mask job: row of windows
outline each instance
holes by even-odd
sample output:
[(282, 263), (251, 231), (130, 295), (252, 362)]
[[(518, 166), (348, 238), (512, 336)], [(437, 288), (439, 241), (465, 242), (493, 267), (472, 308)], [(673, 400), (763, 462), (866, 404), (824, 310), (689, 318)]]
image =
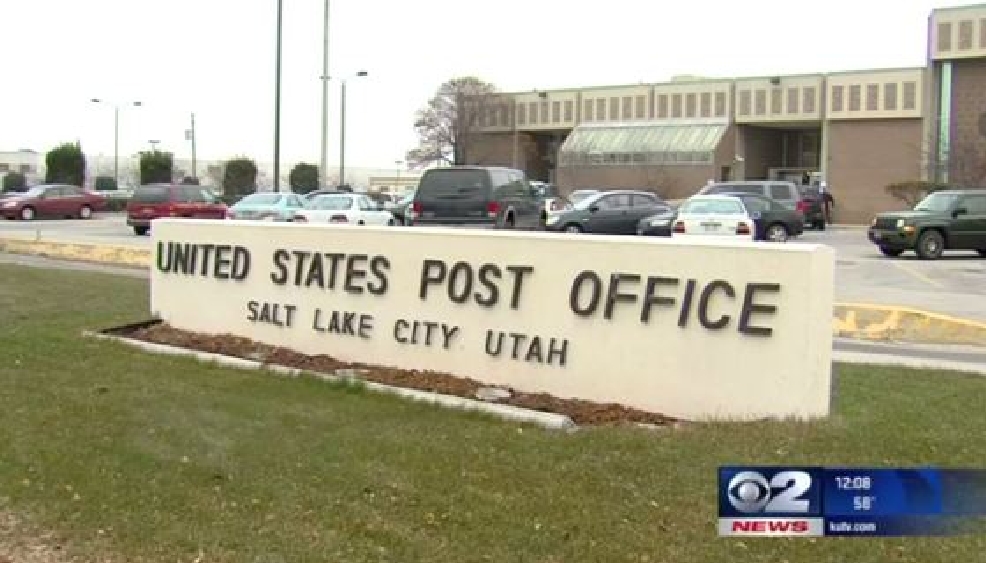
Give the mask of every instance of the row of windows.
[[(23, 174), (32, 173), (36, 172), (33, 166), (29, 164), (18, 164), (20, 165), (15, 165), (18, 172)], [(12, 165), (5, 163), (0, 163), (0, 172), (9, 172), (13, 170)]]
[[(768, 114), (768, 108), (770, 115), (791, 114), (814, 114), (817, 110), (817, 87), (812, 86), (803, 88), (791, 87), (784, 89), (779, 87), (769, 90), (769, 108), (768, 107), (768, 91), (764, 89), (751, 90), (746, 89), (739, 91), (738, 112), (739, 116), (764, 116)], [(786, 112), (782, 108), (786, 101)]]
[[(960, 52), (974, 49), (974, 44), (976, 21), (970, 19), (957, 22), (957, 26), (953, 26), (953, 22), (938, 22), (937, 27), (937, 43), (936, 47), (938, 52), (947, 52), (953, 50), (953, 44)], [(986, 49), (986, 18), (979, 18), (978, 23), (978, 49)], [(953, 42), (953, 33), (957, 27), (957, 40)]]
[(831, 111), (835, 112), (848, 111), (877, 111), (881, 110), (880, 97), (882, 88), (882, 111), (896, 111), (900, 110), (911, 111), (916, 110), (917, 98), (917, 84), (912, 81), (906, 81), (899, 86), (897, 82), (889, 82), (882, 85), (878, 84), (865, 84), (865, 100), (863, 85), (856, 84), (848, 86), (848, 95), (846, 86), (833, 84), (831, 94)]
[(706, 165), (713, 163), (714, 155), (710, 152), (674, 152), (652, 153), (597, 153), (593, 154), (579, 153), (566, 153), (562, 152), (559, 157), (560, 164), (566, 166), (589, 165), (615, 165), (638, 164), (685, 165)]

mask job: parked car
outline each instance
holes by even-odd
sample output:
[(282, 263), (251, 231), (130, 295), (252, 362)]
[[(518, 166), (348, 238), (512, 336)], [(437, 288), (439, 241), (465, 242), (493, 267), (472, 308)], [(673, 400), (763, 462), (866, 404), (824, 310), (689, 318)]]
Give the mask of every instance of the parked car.
[(422, 225), (432, 224), (481, 225), (502, 228), (520, 228), (535, 229), (539, 227), (540, 212), (539, 203), (533, 193), (523, 171), (498, 167), (456, 166), (454, 167), (429, 169), (422, 175), (412, 203), (411, 223)]
[(672, 236), (672, 231), (675, 219), (677, 215), (677, 209), (668, 203), (668, 207), (660, 210), (653, 214), (645, 217), (638, 222), (637, 227), (637, 234), (643, 236), (661, 236), (668, 237)]
[(228, 208), (226, 216), (228, 219), (247, 220), (282, 221), (291, 221), (297, 210), (304, 208), (305, 202), (301, 196), (291, 193), (255, 193), (246, 196)]
[(310, 201), (316, 197), (322, 195), (335, 194), (352, 193), (352, 190), (344, 190), (337, 188), (321, 188), (316, 190), (315, 190), (308, 193), (303, 196), (305, 200)]
[(624, 234), (636, 234), (639, 221), (643, 218), (671, 208), (653, 193), (641, 191), (613, 190), (594, 194), (581, 200), (569, 209), (559, 214), (548, 217), (547, 230), (574, 233)]
[(825, 230), (828, 219), (825, 215), (824, 206), (824, 198), (818, 186), (810, 186), (800, 185), (798, 187), (802, 200), (805, 201), (803, 215), (804, 213), (804, 221), (806, 225), (818, 230)]
[(165, 217), (176, 217), (194, 219), (225, 219), (228, 208), (207, 186), (164, 184), (149, 184), (137, 187), (127, 206), (127, 224), (132, 227), (136, 235), (146, 235), (150, 230), (151, 224), (154, 219)]
[(394, 225), (396, 221), (390, 211), (384, 209), (364, 194), (344, 193), (318, 195), (307, 204), (305, 208), (295, 211), (293, 222), (350, 224), (359, 225)]
[[(810, 215), (811, 202), (803, 197), (798, 185), (790, 181), (764, 180), (749, 180), (745, 181), (738, 181), (718, 182), (707, 185), (700, 190), (696, 195), (710, 195), (730, 193), (748, 193), (757, 194), (774, 200), (788, 208), (795, 210), (806, 216)], [(824, 228), (824, 219), (819, 225), (816, 221), (815, 227)]]
[(397, 201), (389, 210), (393, 216), (397, 224), (402, 225), (408, 224), (409, 220), (409, 216), (414, 197), (414, 192), (410, 192)]
[(754, 240), (755, 230), (754, 219), (749, 213), (739, 197), (727, 195), (696, 195), (683, 202), (678, 208), (673, 229), (673, 237), (698, 236), (710, 236)]
[(911, 249), (922, 259), (939, 259), (946, 250), (975, 250), (981, 257), (986, 257), (986, 189), (954, 189), (939, 191), (928, 195), (910, 211), (881, 213), (874, 218), (868, 231), (868, 238), (886, 256), (895, 257)]
[(76, 186), (60, 184), (45, 184), (33, 186), (22, 192), (10, 193), (0, 201), (0, 213), (4, 218), (13, 219), (31, 220), (41, 217), (90, 219), (94, 212), (105, 209), (106, 197)]
[(740, 193), (726, 194), (722, 195), (731, 195), (740, 199), (750, 217), (752, 217), (755, 225), (754, 239), (772, 242), (784, 242), (793, 236), (799, 236), (804, 233), (805, 219), (802, 214), (783, 205), (772, 199), (758, 194)]

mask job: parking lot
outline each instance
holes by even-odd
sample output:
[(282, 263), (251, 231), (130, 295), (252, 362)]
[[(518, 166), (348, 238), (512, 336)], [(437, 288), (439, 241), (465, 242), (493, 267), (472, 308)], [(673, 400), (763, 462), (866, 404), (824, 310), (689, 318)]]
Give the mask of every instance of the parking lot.
[[(809, 231), (796, 241), (828, 244), (837, 251), (836, 274), (836, 301), (844, 303), (869, 303), (910, 307), (986, 322), (986, 261), (974, 253), (947, 254), (943, 259), (934, 262), (922, 261), (909, 253), (897, 259), (884, 258), (867, 239), (863, 228), (839, 227), (822, 232)], [(123, 214), (102, 214), (89, 221), (70, 220), (0, 221), (0, 237), (147, 248), (150, 244), (150, 237), (138, 237), (126, 226)]]

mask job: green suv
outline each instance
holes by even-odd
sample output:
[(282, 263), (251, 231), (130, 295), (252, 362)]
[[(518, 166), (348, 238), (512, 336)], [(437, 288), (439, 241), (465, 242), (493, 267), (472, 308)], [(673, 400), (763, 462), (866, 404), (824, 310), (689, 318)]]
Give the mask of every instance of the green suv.
[(881, 213), (874, 218), (868, 232), (868, 239), (878, 246), (885, 256), (896, 257), (906, 250), (914, 250), (920, 259), (939, 259), (945, 250), (976, 250), (980, 256), (986, 257), (986, 189), (969, 189), (965, 190), (944, 190), (935, 192), (927, 196), (910, 211)]

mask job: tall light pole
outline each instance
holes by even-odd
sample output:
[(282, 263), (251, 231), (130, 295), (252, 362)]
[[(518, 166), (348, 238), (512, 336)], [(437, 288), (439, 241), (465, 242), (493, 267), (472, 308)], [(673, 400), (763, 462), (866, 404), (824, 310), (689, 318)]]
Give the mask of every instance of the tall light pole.
[[(340, 122), (340, 154), (339, 177), (339, 186), (345, 186), (345, 153), (346, 131), (346, 96), (347, 78), (341, 79), (341, 99)], [(353, 77), (364, 77), (369, 74), (365, 71), (359, 71)]]
[(191, 178), (197, 178), (196, 144), (196, 132), (195, 115), (193, 111), (191, 114), (190, 129), (186, 131), (186, 140), (190, 141), (191, 147)]
[(320, 157), (320, 165), (319, 169), (322, 187), (327, 184), (328, 172), (327, 156), (328, 140), (328, 92), (329, 70), (329, 31), (330, 9), (330, 0), (324, 0), (323, 43), (323, 54), (321, 82), (322, 83), (321, 134)]
[(400, 194), (401, 192), (401, 174), (402, 166), (404, 165), (404, 161), (400, 160), (396, 160), (395, 164), (397, 167), (397, 176), (395, 190), (395, 195)]
[(273, 192), (279, 192), (280, 174), (280, 124), (281, 90), (282, 37), (283, 17), (282, 19), (283, 5), (283, 0), (277, 0), (276, 27), (275, 83), (274, 134), (274, 161), (273, 165), (274, 179)]
[[(114, 180), (118, 188), (119, 186), (119, 104), (112, 104), (114, 109)], [(99, 98), (91, 98), (91, 103), (109, 103), (104, 100)], [(143, 104), (139, 101), (135, 101), (131, 104), (137, 108)]]

